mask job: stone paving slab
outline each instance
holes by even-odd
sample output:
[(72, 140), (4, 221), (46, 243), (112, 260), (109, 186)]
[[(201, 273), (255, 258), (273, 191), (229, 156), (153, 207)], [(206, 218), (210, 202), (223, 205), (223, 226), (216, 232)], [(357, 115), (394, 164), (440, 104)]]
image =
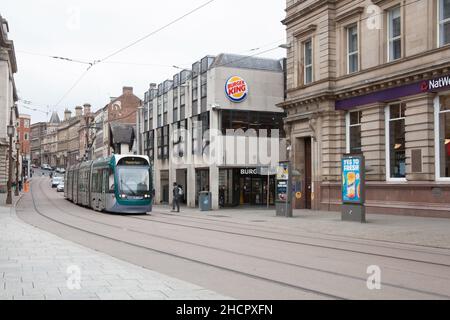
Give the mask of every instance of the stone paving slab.
[[(226, 300), (230, 298), (183, 281), (175, 279), (153, 271), (142, 268), (62, 239), (54, 235), (26, 224), (18, 219), (13, 208), (4, 207), (0, 205), (0, 300), (168, 300)], [(71, 267), (76, 271), (81, 271), (80, 277), (69, 272)], [(71, 286), (78, 283), (81, 289), (75, 289)], [(0, 194), (0, 201), (4, 200)]]

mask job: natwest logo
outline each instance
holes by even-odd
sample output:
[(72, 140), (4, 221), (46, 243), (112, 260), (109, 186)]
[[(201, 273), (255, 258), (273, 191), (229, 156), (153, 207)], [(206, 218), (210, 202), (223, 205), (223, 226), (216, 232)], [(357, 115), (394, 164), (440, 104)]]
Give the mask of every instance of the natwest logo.
[(444, 88), (450, 86), (450, 76), (445, 76), (443, 77), (427, 81), (424, 81), (421, 85), (421, 90), (424, 92), (439, 89)]
[(245, 80), (238, 76), (232, 76), (234, 77), (230, 77), (226, 83), (225, 88), (225, 92), (228, 98), (233, 102), (240, 102), (244, 101), (247, 97), (248, 93), (248, 86)]

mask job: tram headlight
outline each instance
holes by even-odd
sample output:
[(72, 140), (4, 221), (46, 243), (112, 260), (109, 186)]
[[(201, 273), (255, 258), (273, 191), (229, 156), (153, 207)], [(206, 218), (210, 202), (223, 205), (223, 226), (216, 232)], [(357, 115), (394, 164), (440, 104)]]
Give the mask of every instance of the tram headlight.
[(144, 198), (147, 199), (151, 198), (151, 195), (147, 194), (146, 195), (145, 193)]
[(126, 199), (127, 197), (127, 195), (125, 194), (120, 194), (119, 197), (121, 199)]

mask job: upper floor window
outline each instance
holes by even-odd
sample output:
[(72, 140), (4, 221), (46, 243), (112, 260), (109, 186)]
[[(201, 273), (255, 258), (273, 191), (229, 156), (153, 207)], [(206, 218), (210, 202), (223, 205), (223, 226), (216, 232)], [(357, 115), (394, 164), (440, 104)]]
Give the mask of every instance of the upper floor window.
[(438, 28), (439, 38), (439, 45), (442, 46), (448, 44), (450, 44), (450, 0), (438, 0), (439, 3), (438, 8), (438, 14), (439, 24)]
[(304, 84), (308, 84), (312, 82), (313, 80), (313, 57), (312, 40), (310, 39), (306, 41), (305, 41), (303, 45), (304, 53)]
[(358, 38), (358, 28), (356, 24), (355, 25), (349, 26), (347, 29), (347, 73), (353, 73), (358, 71), (359, 69), (359, 65), (358, 58), (359, 60)]
[(393, 61), (401, 58), (402, 52), (402, 47), (401, 38), (402, 38), (401, 31), (401, 11), (399, 6), (390, 9), (387, 13), (388, 33), (388, 61)]

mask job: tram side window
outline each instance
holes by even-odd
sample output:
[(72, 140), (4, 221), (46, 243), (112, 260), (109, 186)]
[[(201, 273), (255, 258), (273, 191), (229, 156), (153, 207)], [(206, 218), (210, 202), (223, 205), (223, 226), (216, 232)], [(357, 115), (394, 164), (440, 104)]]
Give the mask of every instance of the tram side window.
[(109, 193), (114, 193), (115, 191), (115, 190), (114, 173), (112, 169), (110, 169), (109, 172)]

